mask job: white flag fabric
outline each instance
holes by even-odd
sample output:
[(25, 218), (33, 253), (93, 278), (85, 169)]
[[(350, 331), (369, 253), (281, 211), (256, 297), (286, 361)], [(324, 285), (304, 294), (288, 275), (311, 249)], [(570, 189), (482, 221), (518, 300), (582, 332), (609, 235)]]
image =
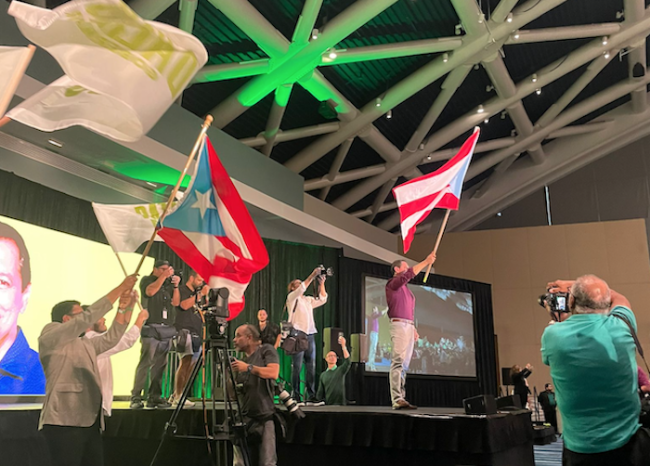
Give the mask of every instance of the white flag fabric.
[(44, 131), (52, 131), (77, 124), (118, 140), (135, 141), (147, 133), (185, 88), (195, 74), (207, 61), (207, 52), (199, 40), (190, 34), (165, 24), (143, 20), (120, 0), (73, 0), (52, 10), (44, 9), (13, 0), (7, 12), (15, 17), (19, 28), (26, 38), (48, 51), (60, 64), (66, 75), (10, 111), (6, 116)]
[(0, 46), (0, 117), (2, 117), (16, 89), (20, 73), (23, 67), (22, 65), (30, 54), (28, 47), (10, 47)]
[[(104, 204), (92, 203), (97, 219), (110, 245), (115, 252), (134, 252), (144, 242), (149, 240), (159, 219), (163, 212), (166, 204), (159, 203), (135, 205), (127, 204)], [(155, 241), (163, 241), (160, 237), (156, 236)]]

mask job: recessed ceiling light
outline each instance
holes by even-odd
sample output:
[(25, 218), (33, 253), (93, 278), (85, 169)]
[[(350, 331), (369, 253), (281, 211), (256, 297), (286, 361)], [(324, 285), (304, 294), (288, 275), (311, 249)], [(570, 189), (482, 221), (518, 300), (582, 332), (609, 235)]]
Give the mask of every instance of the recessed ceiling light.
[(47, 142), (52, 145), (56, 147), (61, 148), (63, 147), (63, 143), (60, 142), (53, 139), (48, 139)]

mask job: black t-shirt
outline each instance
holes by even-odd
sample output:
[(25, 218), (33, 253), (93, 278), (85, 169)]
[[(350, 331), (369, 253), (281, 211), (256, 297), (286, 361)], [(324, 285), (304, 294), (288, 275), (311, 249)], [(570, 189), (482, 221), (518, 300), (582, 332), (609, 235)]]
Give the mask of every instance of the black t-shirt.
[[(268, 379), (264, 379), (247, 372), (241, 372), (237, 374), (237, 383), (243, 385), (242, 406), (242, 413), (249, 418), (258, 419), (270, 418), (275, 411), (273, 402), (274, 394), (273, 386), (274, 381)], [(265, 367), (269, 364), (279, 364), (279, 357), (277, 352), (273, 346), (267, 344), (263, 344), (250, 356), (245, 358), (245, 362), (254, 366), (261, 367)]]
[(267, 321), (265, 328), (262, 330), (259, 325), (259, 321), (257, 327), (260, 333), (261, 340), (263, 344), (268, 344), (274, 347), (276, 342), (277, 337), (280, 333), (280, 327), (276, 324), (272, 322)]
[(159, 278), (153, 275), (150, 275), (141, 279), (140, 286), (140, 290), (142, 298), (142, 305), (149, 313), (149, 317), (145, 324), (159, 324), (163, 323), (171, 326), (174, 322), (174, 307), (171, 302), (174, 287), (171, 283), (166, 281), (155, 295), (149, 297), (146, 293), (146, 288)]
[[(194, 306), (189, 309), (184, 309), (179, 305), (176, 309), (175, 324), (174, 324), (177, 329), (186, 329), (197, 335), (202, 335), (202, 320), (200, 315), (197, 310), (197, 306)], [(185, 283), (179, 287), (181, 303), (187, 299), (194, 295), (194, 291), (189, 288)], [(197, 303), (200, 303), (201, 294), (197, 298)]]

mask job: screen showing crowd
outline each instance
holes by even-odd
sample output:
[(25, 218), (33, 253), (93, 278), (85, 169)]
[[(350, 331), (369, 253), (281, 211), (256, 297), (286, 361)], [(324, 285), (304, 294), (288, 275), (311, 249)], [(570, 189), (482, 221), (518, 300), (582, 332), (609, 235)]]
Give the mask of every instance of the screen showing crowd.
[[(124, 279), (124, 275), (110, 246), (0, 216), (0, 395), (35, 395), (44, 394), (44, 376), (38, 357), (38, 338), (44, 326), (51, 321), (51, 310), (56, 303), (66, 300), (79, 300), (83, 304), (91, 304), (103, 296)], [(113, 356), (115, 395), (129, 394), (139, 355), (136, 349)], [(135, 270), (140, 256), (136, 254), (121, 254), (125, 267), (131, 272)], [(140, 276), (147, 276), (153, 268), (153, 258), (147, 258), (141, 270)], [(109, 312), (107, 326), (111, 324), (114, 314)]]
[[(408, 373), (432, 375), (476, 377), (475, 349), (472, 294), (427, 286), (409, 284), (408, 287), (416, 297), (415, 320), (419, 337), (415, 343), (414, 350)], [(390, 324), (387, 312), (385, 289), (387, 279), (365, 276), (365, 329), (367, 337), (366, 361), (366, 370), (373, 372), (389, 372), (392, 347), (389, 329)]]

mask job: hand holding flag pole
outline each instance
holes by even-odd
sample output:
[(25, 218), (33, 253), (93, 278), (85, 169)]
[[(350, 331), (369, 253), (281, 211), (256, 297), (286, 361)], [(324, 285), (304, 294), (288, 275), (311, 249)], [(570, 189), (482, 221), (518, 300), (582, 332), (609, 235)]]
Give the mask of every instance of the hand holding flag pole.
[[(213, 120), (212, 115), (207, 115), (202, 126), (201, 131), (188, 158), (184, 168), (180, 175), (178, 180), (174, 188), (171, 193), (164, 210), (159, 219), (158, 225), (161, 225), (171, 206), (177, 194), (181, 184), (191, 165), (200, 147)], [(151, 237), (148, 242), (134, 274), (138, 274), (139, 271), (146, 257), (149, 252), (157, 234), (157, 227), (155, 227)]]
[[(457, 154), (436, 171), (418, 178), (409, 181), (393, 189), (393, 193), (399, 209), (401, 221), (401, 229), (404, 253), (408, 251), (413, 240), (416, 226), (424, 220), (434, 208), (443, 208), (447, 210), (432, 253), (437, 253), (449, 216), (450, 210), (458, 210), (462, 191), (463, 181), (471, 160), (480, 132), (480, 128), (476, 127), (473, 133), (465, 142)], [(423, 282), (426, 282), (431, 268), (430, 263)]]

